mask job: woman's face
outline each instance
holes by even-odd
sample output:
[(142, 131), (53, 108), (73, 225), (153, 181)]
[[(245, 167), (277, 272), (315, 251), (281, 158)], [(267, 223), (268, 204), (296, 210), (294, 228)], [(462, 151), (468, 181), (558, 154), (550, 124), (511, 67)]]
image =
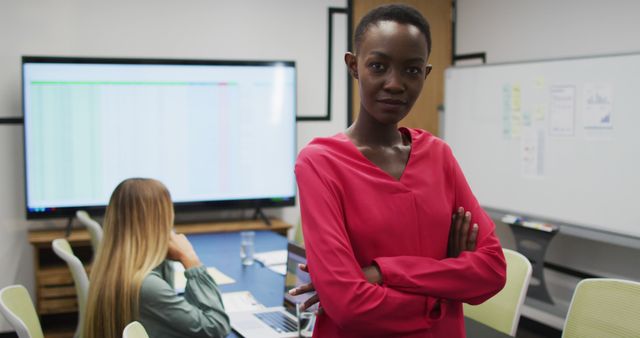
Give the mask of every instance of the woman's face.
[(347, 55), (346, 60), (351, 71), (359, 81), (359, 85), (361, 101), (361, 113), (367, 113), (381, 124), (396, 124), (407, 115), (421, 92), (426, 77), (431, 68), (427, 63), (428, 56), (426, 39), (419, 29), (412, 25), (399, 23), (391, 21), (381, 21), (369, 27), (365, 33), (361, 42), (357, 56)]

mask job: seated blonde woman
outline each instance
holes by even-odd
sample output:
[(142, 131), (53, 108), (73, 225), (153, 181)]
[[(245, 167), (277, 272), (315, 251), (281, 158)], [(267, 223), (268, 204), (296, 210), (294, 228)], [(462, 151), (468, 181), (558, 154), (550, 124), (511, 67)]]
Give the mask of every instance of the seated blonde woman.
[[(207, 273), (190, 243), (184, 235), (176, 235), (172, 230), (174, 218), (173, 206), (169, 192), (163, 184), (157, 180), (136, 178), (126, 180), (118, 185), (111, 196), (104, 220), (104, 236), (92, 267), (84, 328), (84, 338), (120, 337), (125, 326), (133, 320), (140, 321), (150, 336), (155, 338), (188, 337), (225, 337), (230, 330), (229, 319), (225, 312), (217, 285)], [(177, 295), (173, 287), (173, 272), (167, 259), (181, 262), (184, 266), (187, 282), (184, 297)]]

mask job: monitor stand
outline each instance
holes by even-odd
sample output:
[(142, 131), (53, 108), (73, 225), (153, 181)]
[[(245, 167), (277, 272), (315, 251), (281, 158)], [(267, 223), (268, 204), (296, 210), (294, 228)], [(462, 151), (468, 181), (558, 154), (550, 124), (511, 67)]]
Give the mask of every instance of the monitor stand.
[(271, 222), (270, 221), (263, 212), (261, 208), (259, 207), (257, 207), (254, 214), (252, 219), (256, 220), (257, 219), (259, 218), (260, 219), (266, 224), (269, 226), (271, 226)]
[(67, 224), (65, 230), (65, 238), (66, 238), (70, 237), (72, 230), (72, 225), (74, 217), (73, 216), (69, 216)]

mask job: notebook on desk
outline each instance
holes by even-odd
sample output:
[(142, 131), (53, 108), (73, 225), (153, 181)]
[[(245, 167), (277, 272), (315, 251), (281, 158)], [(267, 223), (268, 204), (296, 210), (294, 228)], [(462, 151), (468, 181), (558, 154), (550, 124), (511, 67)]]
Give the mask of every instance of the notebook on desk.
[(297, 308), (300, 303), (307, 299), (311, 295), (292, 296), (288, 294), (289, 290), (297, 286), (310, 282), (310, 278), (308, 274), (298, 269), (298, 264), (306, 264), (305, 249), (289, 242), (287, 250), (287, 269), (285, 277), (285, 286), (283, 296), (283, 302), (282, 306), (246, 311), (228, 311), (232, 328), (246, 338), (258, 338), (277, 337), (281, 338), (292, 337), (298, 337), (300, 333), (306, 336), (311, 336), (311, 332), (313, 328), (313, 319), (307, 319), (303, 320), (299, 328)]

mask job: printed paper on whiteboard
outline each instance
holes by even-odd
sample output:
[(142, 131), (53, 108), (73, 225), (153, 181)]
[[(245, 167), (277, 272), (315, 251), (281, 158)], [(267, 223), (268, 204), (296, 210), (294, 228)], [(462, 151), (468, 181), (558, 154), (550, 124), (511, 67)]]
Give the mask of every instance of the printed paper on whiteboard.
[(503, 121), (503, 138), (508, 140), (520, 137), (523, 124), (522, 99), (522, 92), (520, 84), (504, 84), (502, 92), (502, 101), (503, 113), (502, 117)]
[(552, 86), (550, 89), (550, 105), (549, 112), (550, 134), (556, 136), (572, 136), (574, 133), (574, 126), (575, 104), (576, 91), (575, 86)]
[(511, 137), (514, 138), (520, 137), (523, 123), (522, 100), (522, 95), (521, 86), (518, 84), (513, 84), (511, 88)]
[(503, 139), (510, 140), (512, 135), (511, 131), (512, 129), (511, 125), (512, 123), (511, 118), (512, 110), (511, 112), (512, 93), (510, 84), (504, 84), (502, 92), (502, 101), (503, 113), (502, 117), (503, 121)]
[(542, 177), (544, 174), (544, 160), (545, 156), (544, 131), (543, 129), (532, 128), (524, 128), (521, 143), (521, 159), (522, 175), (525, 177)]
[(610, 84), (595, 84), (592, 83), (584, 85), (584, 101), (583, 122), (584, 128), (591, 129), (609, 129), (613, 127), (612, 121), (613, 109), (612, 100), (613, 102), (613, 86)]

